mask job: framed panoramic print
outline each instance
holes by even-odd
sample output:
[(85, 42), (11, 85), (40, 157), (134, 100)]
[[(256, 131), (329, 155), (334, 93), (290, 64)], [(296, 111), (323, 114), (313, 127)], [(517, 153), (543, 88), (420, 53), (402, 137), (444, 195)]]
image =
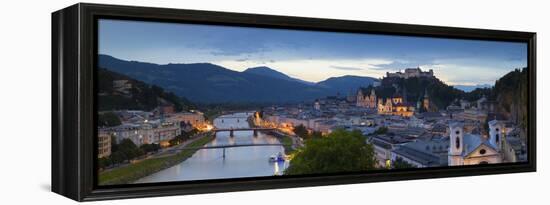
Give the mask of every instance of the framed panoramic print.
[(507, 173), (535, 171), (535, 109), (535, 33), (292, 17), (203, 11), (89, 4), (78, 4), (52, 13), (52, 191), (79, 201), (262, 189)]

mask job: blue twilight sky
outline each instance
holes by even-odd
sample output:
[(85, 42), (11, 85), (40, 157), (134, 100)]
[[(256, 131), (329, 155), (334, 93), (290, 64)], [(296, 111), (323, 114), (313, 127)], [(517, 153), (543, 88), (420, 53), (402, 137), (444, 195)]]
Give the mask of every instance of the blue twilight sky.
[(332, 77), (347, 75), (369, 76), (378, 78), (384, 76), (386, 72), (394, 72), (410, 67), (419, 67), (426, 70), (433, 69), (436, 76), (450, 85), (463, 85), (494, 84), (494, 81), (515, 68), (527, 66), (527, 44), (523, 43), (414, 37), (326, 32), (220, 26), (149, 22), (118, 20), (99, 20), (99, 53), (122, 59), (164, 64), (173, 63), (194, 63), (207, 62), (223, 66), (231, 70), (242, 71), (251, 67), (266, 66), (299, 79), (316, 82)]

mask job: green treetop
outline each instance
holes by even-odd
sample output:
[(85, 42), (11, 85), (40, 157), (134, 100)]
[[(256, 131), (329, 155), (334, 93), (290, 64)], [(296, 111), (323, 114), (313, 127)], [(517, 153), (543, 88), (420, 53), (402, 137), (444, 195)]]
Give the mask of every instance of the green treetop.
[(359, 131), (347, 131), (339, 129), (324, 137), (306, 141), (306, 146), (297, 152), (291, 163), (289, 168), (284, 173), (288, 175), (322, 173), (353, 172), (371, 170), (375, 168), (376, 161), (373, 146), (366, 143), (365, 138)]

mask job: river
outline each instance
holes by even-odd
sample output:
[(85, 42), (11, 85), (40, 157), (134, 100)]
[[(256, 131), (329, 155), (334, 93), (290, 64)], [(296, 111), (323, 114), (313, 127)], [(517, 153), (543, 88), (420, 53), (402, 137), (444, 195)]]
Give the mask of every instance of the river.
[[(181, 163), (148, 176), (140, 179), (134, 183), (147, 183), (177, 181), (204, 180), (213, 179), (236, 178), (280, 175), (288, 166), (288, 162), (269, 162), (269, 157), (279, 152), (285, 153), (283, 146), (251, 146), (249, 147), (240, 147), (226, 148), (225, 159), (223, 157), (223, 149), (203, 149), (199, 150), (191, 157)], [(258, 132), (257, 136), (253, 136), (253, 131), (234, 131), (234, 136), (231, 138), (229, 132), (218, 132), (215, 139), (204, 146), (215, 146), (232, 144), (278, 144), (281, 142), (275, 137), (263, 132)], [(219, 117), (214, 120), (214, 126), (219, 129), (226, 128), (250, 128), (247, 119), (251, 113), (237, 113), (229, 115), (224, 115)]]

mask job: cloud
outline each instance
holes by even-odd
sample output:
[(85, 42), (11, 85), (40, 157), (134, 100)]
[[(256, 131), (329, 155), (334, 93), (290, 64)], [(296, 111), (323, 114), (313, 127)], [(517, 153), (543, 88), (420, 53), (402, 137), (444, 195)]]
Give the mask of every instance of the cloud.
[(385, 71), (378, 70), (379, 66), (392, 63), (393, 61), (385, 59), (376, 59), (372, 58), (366, 59), (319, 59), (313, 58), (311, 59), (299, 59), (279, 60), (275, 61), (271, 60), (252, 60), (241, 62), (233, 60), (224, 60), (212, 62), (215, 64), (237, 71), (242, 71), (251, 67), (266, 66), (296, 78), (312, 82), (318, 82), (331, 77), (350, 75), (376, 77), (381, 77), (385, 75)]
[[(488, 84), (493, 85), (497, 79), (503, 76), (507, 73), (513, 70), (514, 65), (508, 65), (509, 69), (501, 69), (504, 67), (497, 65), (487, 65), (465, 64), (461, 64), (441, 63), (432, 67), (430, 66), (429, 68), (434, 70), (434, 75), (443, 81), (450, 85), (465, 85)], [(427, 65), (422, 67), (428, 67)]]
[(338, 66), (333, 66), (335, 65), (331, 66), (331, 68), (342, 70), (355, 70), (355, 71), (359, 70), (363, 70), (362, 68), (354, 67)]

